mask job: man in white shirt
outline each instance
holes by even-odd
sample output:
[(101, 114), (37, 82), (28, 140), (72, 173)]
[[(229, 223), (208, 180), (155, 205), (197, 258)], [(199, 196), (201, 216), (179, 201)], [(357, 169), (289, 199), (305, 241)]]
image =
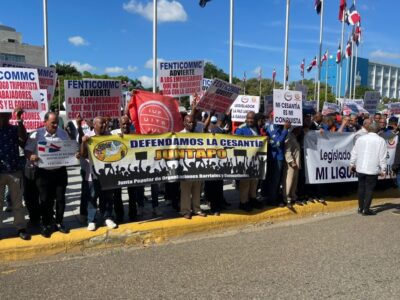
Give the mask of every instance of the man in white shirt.
[[(68, 229), (65, 228), (63, 221), (65, 206), (65, 195), (68, 182), (68, 176), (66, 167), (56, 167), (40, 168), (37, 169), (35, 180), (39, 192), (40, 212), (42, 224), (41, 235), (47, 238), (51, 236), (53, 229), (54, 201), (56, 205), (55, 229), (63, 233), (68, 233)], [(25, 154), (27, 158), (32, 164), (36, 164), (39, 160), (37, 150), (38, 142), (49, 141), (57, 142), (55, 141), (70, 140), (66, 131), (58, 127), (59, 122), (58, 117), (54, 112), (46, 113), (44, 120), (46, 122), (44, 127), (38, 129), (29, 136), (25, 148)]]
[(369, 125), (368, 129), (368, 133), (358, 138), (351, 152), (350, 168), (358, 173), (358, 195), (359, 207), (358, 212), (364, 215), (374, 215), (377, 213), (371, 210), (370, 209), (372, 198), (372, 194), (378, 178), (378, 175), (385, 176), (387, 168), (387, 146), (385, 140), (377, 134), (380, 128), (378, 123), (374, 122)]

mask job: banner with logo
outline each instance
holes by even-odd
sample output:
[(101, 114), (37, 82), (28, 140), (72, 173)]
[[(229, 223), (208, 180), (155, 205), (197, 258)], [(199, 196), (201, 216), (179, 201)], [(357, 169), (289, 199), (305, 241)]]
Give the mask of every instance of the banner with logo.
[(76, 158), (76, 154), (78, 150), (78, 145), (76, 141), (72, 140), (68, 140), (64, 141), (38, 141), (37, 151), (39, 159), (38, 166), (41, 168), (59, 167), (66, 166), (78, 165), (80, 161)]
[(266, 173), (267, 145), (265, 137), (246, 137), (220, 134), (172, 133), (158, 135), (138, 135), (110, 136), (94, 137), (90, 139), (88, 144), (91, 162), (96, 176), (99, 180), (103, 189), (112, 189), (120, 187), (187, 180), (210, 180), (233, 179), (264, 178)]
[[(357, 133), (335, 133), (325, 132), (321, 134), (319, 131), (310, 131), (305, 135), (304, 142), (305, 167), (306, 175), (306, 182), (312, 184), (332, 183), (357, 181), (357, 175), (351, 172), (350, 165), (351, 152), (358, 136)], [(397, 135), (393, 137), (386, 139), (388, 151), (388, 165), (386, 178), (391, 178), (391, 167), (394, 161), (394, 157), (398, 138)]]
[(370, 92), (365, 92), (364, 99), (364, 108), (371, 114), (375, 114), (380, 98), (380, 92), (368, 91)]
[(214, 79), (211, 85), (203, 96), (198, 103), (196, 108), (208, 111), (214, 111), (218, 113), (226, 113), (241, 91), (240, 87), (229, 83), (219, 79)]
[(162, 90), (164, 95), (175, 97), (188, 96), (195, 93), (199, 94), (202, 89), (202, 85), (204, 70), (204, 60), (197, 60), (195, 61), (163, 61), (158, 63), (158, 72), (160, 83), (160, 90)]
[(324, 102), (322, 111), (322, 115), (334, 114), (335, 112), (340, 113), (340, 106), (337, 104), (328, 102)]
[(297, 126), (302, 126), (303, 123), (302, 98), (301, 92), (295, 91), (275, 89), (273, 91), (273, 102), (274, 116), (273, 120), (274, 124), (283, 125), (286, 121), (290, 121), (292, 125)]
[(246, 118), (247, 113), (249, 112), (253, 112), (258, 113), (260, 108), (260, 97), (258, 96), (243, 95), (239, 95), (234, 102), (231, 107), (231, 117), (232, 121), (237, 122), (244, 122)]
[(171, 97), (161, 95), (146, 91), (137, 90), (133, 92), (128, 108), (131, 120), (136, 130), (136, 133), (147, 134), (157, 134), (169, 132), (178, 132), (183, 130), (183, 120), (179, 111), (179, 104), (177, 100)]
[(66, 111), (67, 120), (74, 120), (79, 113), (83, 119), (93, 119), (98, 116), (114, 118), (119, 118), (121, 115), (121, 80), (90, 79), (83, 80), (65, 80), (64, 82)]
[(23, 68), (37, 69), (39, 78), (39, 85), (40, 89), (44, 89), (47, 90), (47, 99), (49, 106), (53, 98), (57, 80), (56, 68), (52, 67), (47, 67), (16, 62), (6, 61), (0, 61), (0, 67), (4, 67)]

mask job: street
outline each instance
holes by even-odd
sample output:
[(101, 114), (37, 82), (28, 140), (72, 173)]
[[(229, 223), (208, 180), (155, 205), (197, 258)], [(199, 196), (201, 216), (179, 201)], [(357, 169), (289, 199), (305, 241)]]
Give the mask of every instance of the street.
[(398, 299), (400, 290), (400, 245), (399, 241), (400, 217), (391, 213), (393, 205), (388, 204), (378, 208), (378, 216), (361, 216), (351, 211), (271, 225), (267, 224), (205, 235), (197, 235), (175, 240), (163, 245), (137, 249), (116, 249), (86, 254), (58, 256), (49, 260), (20, 262), (0, 265), (0, 290), (2, 299), (96, 299), (101, 298), (112, 299)]

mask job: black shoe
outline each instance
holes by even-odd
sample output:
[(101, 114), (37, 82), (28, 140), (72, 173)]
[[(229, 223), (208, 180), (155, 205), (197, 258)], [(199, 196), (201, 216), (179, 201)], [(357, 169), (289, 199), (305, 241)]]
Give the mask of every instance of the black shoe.
[(28, 233), (27, 233), (25, 229), (22, 229), (18, 230), (18, 236), (23, 240), (29, 240), (31, 239), (31, 235)]
[(62, 233), (67, 234), (69, 233), (69, 231), (65, 226), (63, 223), (59, 223), (61, 224), (56, 224), (55, 227), (56, 230)]
[(250, 199), (250, 201), (248, 202), (251, 206), (251, 207), (255, 209), (259, 209), (263, 208), (264, 205), (263, 204), (261, 201), (257, 201), (256, 199)]
[(376, 212), (368, 209), (369, 210), (364, 210), (362, 214), (365, 216), (377, 215), (376, 214)]
[(49, 227), (50, 226), (45, 226), (43, 225), (41, 229), (41, 230), (40, 234), (44, 237), (46, 238), (50, 238), (51, 237), (51, 233), (52, 233)]
[(239, 205), (239, 209), (247, 212), (251, 212), (253, 209), (249, 202), (245, 202), (247, 203), (240, 203)]

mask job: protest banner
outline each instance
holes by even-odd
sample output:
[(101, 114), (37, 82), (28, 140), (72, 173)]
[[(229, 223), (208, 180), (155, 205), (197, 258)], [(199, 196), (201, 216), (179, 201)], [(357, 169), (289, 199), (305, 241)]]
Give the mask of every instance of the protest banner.
[(98, 116), (115, 118), (119, 118), (121, 114), (121, 82), (117, 80), (89, 79), (83, 80), (66, 80), (64, 81), (66, 112), (67, 119), (71, 120), (75, 119), (78, 113), (80, 114), (83, 119), (93, 119)]
[(397, 103), (390, 103), (388, 104), (388, 108), (390, 112), (391, 113), (396, 115), (400, 114), (400, 102), (395, 102)]
[(0, 67), (4, 67), (23, 68), (37, 69), (39, 78), (39, 85), (40, 89), (47, 89), (47, 99), (49, 106), (51, 103), (53, 98), (57, 80), (56, 68), (34, 65), (18, 62), (4, 61), (0, 60)]
[(235, 122), (244, 122), (246, 118), (247, 113), (249, 112), (253, 112), (258, 113), (260, 108), (260, 97), (258, 96), (243, 95), (239, 95), (234, 102), (231, 107), (231, 120)]
[(160, 84), (160, 90), (162, 90), (164, 95), (175, 97), (188, 96), (194, 93), (200, 93), (202, 89), (202, 85), (204, 70), (204, 61), (200, 60), (194, 61), (173, 61), (167, 62), (162, 61), (158, 63), (158, 72)]
[(360, 105), (359, 104), (360, 102), (356, 103), (358, 102), (351, 100), (345, 100), (342, 107), (343, 114), (346, 115), (354, 114), (359, 115), (363, 113), (366, 114), (370, 113), (366, 110)]
[(295, 86), (295, 91), (300, 91), (302, 94), (302, 98), (303, 102), (307, 100), (308, 91), (308, 87), (299, 83), (298, 81)]
[(77, 165), (79, 164), (79, 160), (75, 157), (78, 150), (78, 145), (76, 141), (72, 140), (66, 140), (64, 141), (38, 141), (37, 151), (39, 159), (38, 165), (40, 168), (57, 167)]
[(269, 95), (264, 97), (264, 112), (266, 116), (269, 116), (270, 113), (273, 112), (273, 95)]
[(0, 112), (13, 112), (16, 108), (20, 108), (27, 112), (40, 112), (40, 93), (39, 88), (38, 73), (36, 69), (16, 68), (0, 68)]
[[(202, 83), (202, 87), (201, 92), (197, 94), (197, 101), (199, 100), (201, 99), (207, 90), (211, 85), (213, 81), (213, 79), (203, 78)], [(191, 107), (194, 99), (193, 95), (190, 95), (189, 99)], [(197, 104), (197, 102), (196, 101), (196, 106)]]
[(303, 113), (306, 114), (315, 114), (317, 111), (317, 102), (316, 100), (312, 100), (308, 101), (307, 100), (303, 100)]
[(324, 102), (323, 108), (322, 111), (322, 115), (334, 114), (335, 112), (340, 113), (340, 107), (339, 105), (334, 103)]
[[(306, 183), (314, 184), (331, 183), (357, 181), (357, 175), (350, 170), (350, 163), (351, 153), (357, 137), (360, 136), (356, 133), (335, 133), (325, 132), (322, 134), (317, 131), (310, 131), (305, 135), (304, 142), (304, 147), (306, 179)], [(389, 137), (384, 137), (387, 143), (388, 157), (387, 179), (392, 177), (391, 167), (394, 161), (395, 152), (398, 138), (396, 134)]]
[(183, 121), (179, 111), (179, 104), (177, 100), (171, 97), (166, 96), (146, 91), (137, 90), (132, 92), (131, 99), (128, 106), (130, 117), (137, 133), (146, 134), (157, 134), (169, 132), (180, 132), (183, 128)]
[(207, 90), (203, 97), (199, 101), (196, 108), (208, 111), (213, 111), (221, 113), (226, 113), (241, 91), (240, 87), (229, 83), (219, 79), (214, 79), (211, 85)]
[(273, 122), (274, 124), (283, 125), (286, 121), (290, 121), (292, 125), (297, 126), (302, 126), (303, 121), (302, 102), (302, 97), (301, 92), (295, 91), (275, 89), (273, 91), (273, 107), (274, 113)]
[(103, 189), (113, 189), (118, 187), (140, 185), (187, 180), (207, 180), (264, 178), (266, 173), (267, 145), (265, 137), (248, 137), (218, 134), (178, 133), (168, 133), (160, 135), (134, 135), (93, 137), (88, 143), (91, 163), (96, 176), (99, 180)]
[(364, 93), (364, 108), (371, 114), (375, 114), (380, 98), (380, 92), (369, 91)]

